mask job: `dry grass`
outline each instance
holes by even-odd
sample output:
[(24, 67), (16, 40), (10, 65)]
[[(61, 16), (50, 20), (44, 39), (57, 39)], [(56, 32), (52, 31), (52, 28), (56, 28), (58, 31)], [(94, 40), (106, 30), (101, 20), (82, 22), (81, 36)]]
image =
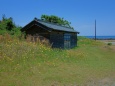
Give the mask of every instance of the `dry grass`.
[(26, 36), (26, 41), (29, 42), (30, 42), (38, 44), (42, 44), (48, 47), (51, 47), (51, 45), (49, 41), (49, 40), (42, 36), (33, 36), (30, 35)]

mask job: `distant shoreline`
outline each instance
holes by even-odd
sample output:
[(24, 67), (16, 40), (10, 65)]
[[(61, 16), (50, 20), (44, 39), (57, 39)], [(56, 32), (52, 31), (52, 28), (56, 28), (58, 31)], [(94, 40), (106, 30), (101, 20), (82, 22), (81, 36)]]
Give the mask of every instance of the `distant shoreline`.
[[(100, 39), (102, 38), (98, 39), (100, 38), (96, 38), (96, 40), (110, 40), (115, 40), (115, 39), (111, 38), (110, 39), (106, 38), (108, 39), (104, 38), (106, 39)], [(88, 38), (91, 39), (95, 40), (94, 38)]]
[[(96, 40), (115, 40), (115, 36), (96, 36)], [(95, 39), (95, 36), (83, 36), (90, 39)]]

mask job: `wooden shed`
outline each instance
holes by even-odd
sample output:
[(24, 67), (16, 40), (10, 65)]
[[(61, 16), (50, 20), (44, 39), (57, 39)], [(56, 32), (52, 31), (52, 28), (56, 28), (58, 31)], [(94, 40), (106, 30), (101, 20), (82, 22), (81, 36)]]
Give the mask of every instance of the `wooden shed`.
[(76, 46), (77, 46), (77, 34), (78, 34), (80, 33), (71, 28), (60, 25), (53, 23), (48, 22), (35, 18), (35, 19), (21, 29), (21, 31), (26, 33), (26, 35), (37, 36), (38, 36), (38, 35), (43, 37), (47, 39), (52, 45), (52, 47), (57, 48), (72, 48)]

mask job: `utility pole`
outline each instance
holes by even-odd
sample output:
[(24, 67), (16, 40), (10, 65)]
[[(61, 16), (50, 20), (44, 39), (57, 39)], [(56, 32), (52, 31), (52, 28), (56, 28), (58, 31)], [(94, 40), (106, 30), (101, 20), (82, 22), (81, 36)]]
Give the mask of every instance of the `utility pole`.
[(95, 21), (95, 41), (96, 39), (96, 19)]

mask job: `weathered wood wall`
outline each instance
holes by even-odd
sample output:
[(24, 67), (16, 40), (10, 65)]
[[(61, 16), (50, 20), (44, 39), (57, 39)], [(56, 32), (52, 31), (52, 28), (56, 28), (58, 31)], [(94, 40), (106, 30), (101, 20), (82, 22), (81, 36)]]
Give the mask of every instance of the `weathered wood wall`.
[(63, 33), (61, 32), (52, 31), (50, 35), (50, 42), (52, 43), (52, 47), (59, 48), (64, 48), (64, 42)]
[(39, 35), (44, 37), (48, 39), (50, 39), (50, 35), (48, 31), (41, 28), (35, 25), (33, 26), (29, 29), (27, 29), (26, 34), (30, 35), (35, 36)]
[(77, 47), (77, 34), (73, 33), (71, 33), (71, 48), (75, 47), (76, 45)]

